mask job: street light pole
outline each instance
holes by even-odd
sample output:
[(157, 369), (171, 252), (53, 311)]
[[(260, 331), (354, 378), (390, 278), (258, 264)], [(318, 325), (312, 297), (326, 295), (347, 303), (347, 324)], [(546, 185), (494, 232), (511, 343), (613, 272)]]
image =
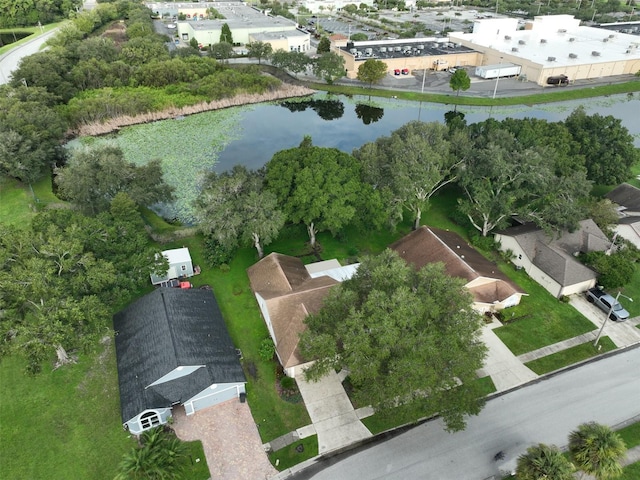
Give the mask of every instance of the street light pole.
[(618, 293), (615, 298), (615, 299), (608, 312), (598, 333), (594, 343), (594, 347), (598, 345), (599, 340), (603, 332), (604, 328), (612, 313), (615, 306), (618, 302), (619, 296), (623, 296), (629, 300), (629, 301), (633, 302), (633, 299), (627, 296), (622, 294), (619, 290)]

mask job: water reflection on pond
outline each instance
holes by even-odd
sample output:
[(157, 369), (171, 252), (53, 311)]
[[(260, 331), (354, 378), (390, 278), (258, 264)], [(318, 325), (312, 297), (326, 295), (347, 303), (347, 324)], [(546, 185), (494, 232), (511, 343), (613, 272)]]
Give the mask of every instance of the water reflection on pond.
[[(335, 148), (348, 152), (383, 135), (387, 135), (411, 120), (444, 122), (446, 113), (451, 112), (451, 105), (412, 102), (395, 99), (376, 99), (369, 102), (366, 96), (352, 98), (318, 94), (307, 99), (286, 101), (281, 104), (261, 104), (246, 110), (241, 116), (239, 137), (227, 145), (220, 154), (215, 170), (224, 171), (239, 163), (251, 168), (258, 168), (264, 165), (276, 151), (297, 146), (305, 135), (310, 135), (315, 145)], [(640, 107), (638, 94), (562, 102), (530, 107), (526, 106), (500, 107), (458, 107), (457, 111), (463, 113), (467, 123), (475, 123), (491, 117), (500, 120), (508, 117), (517, 118), (531, 117), (551, 121), (564, 120), (576, 107), (583, 105), (588, 114), (611, 115), (620, 119), (636, 139), (636, 145), (640, 147), (640, 123), (637, 118)]]

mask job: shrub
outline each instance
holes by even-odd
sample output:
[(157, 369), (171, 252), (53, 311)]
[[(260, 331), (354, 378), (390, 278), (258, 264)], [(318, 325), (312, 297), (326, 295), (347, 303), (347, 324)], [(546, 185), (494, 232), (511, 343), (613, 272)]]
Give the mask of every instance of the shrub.
[(261, 343), (258, 351), (259, 355), (262, 360), (268, 361), (272, 360), (275, 353), (275, 345), (271, 338), (265, 338)]
[(595, 270), (599, 275), (599, 283), (606, 288), (616, 288), (621, 287), (630, 282), (635, 271), (635, 265), (630, 259), (630, 253), (623, 251), (611, 255), (607, 255), (603, 252), (590, 252), (583, 256), (584, 262)]
[(222, 266), (229, 263), (233, 257), (235, 252), (235, 248), (230, 248), (222, 244), (212, 237), (206, 237), (204, 244), (205, 252), (204, 250), (205, 257), (212, 266)]
[(290, 390), (294, 388), (295, 388), (296, 384), (294, 379), (288, 376), (284, 376), (280, 381), (280, 384), (283, 390)]

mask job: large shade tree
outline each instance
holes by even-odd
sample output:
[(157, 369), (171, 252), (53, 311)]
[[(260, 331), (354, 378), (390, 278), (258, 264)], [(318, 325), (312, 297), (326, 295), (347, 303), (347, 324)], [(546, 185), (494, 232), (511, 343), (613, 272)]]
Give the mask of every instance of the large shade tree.
[(587, 115), (583, 107), (579, 107), (565, 120), (565, 125), (575, 140), (573, 153), (584, 157), (589, 179), (598, 184), (615, 185), (628, 179), (631, 175), (631, 166), (638, 163), (640, 156), (639, 150), (634, 146), (634, 139), (629, 133), (627, 128), (623, 126), (621, 120), (610, 115), (604, 116), (598, 114)]
[(55, 180), (59, 188), (60, 195), (87, 213), (95, 214), (108, 209), (111, 201), (119, 192), (126, 192), (136, 204), (143, 206), (149, 206), (162, 201), (171, 201), (173, 197), (173, 188), (164, 182), (161, 165), (158, 160), (153, 160), (145, 165), (140, 166), (127, 162), (121, 149), (117, 147), (107, 145), (74, 151), (67, 165), (56, 170), (57, 176)]
[(306, 137), (299, 147), (277, 152), (266, 165), (266, 181), (267, 189), (275, 194), (289, 221), (296, 223), (302, 223), (306, 226), (312, 248), (316, 247), (316, 234), (320, 231), (329, 231), (334, 235), (355, 219), (357, 207), (362, 201), (364, 188), (360, 179), (360, 166), (354, 157), (334, 148), (313, 147), (311, 137)]
[(450, 154), (449, 132), (447, 127), (437, 122), (429, 123), (413, 121), (396, 130), (388, 137), (380, 137), (376, 141), (364, 145), (354, 152), (354, 156), (362, 162), (365, 181), (379, 189), (389, 200), (389, 217), (393, 225), (402, 219), (405, 207), (411, 212), (415, 228), (419, 227), (423, 212), (427, 207), (432, 196), (440, 189), (457, 178), (457, 169), (462, 163), (461, 159)]
[(229, 251), (240, 245), (251, 245), (256, 248), (259, 258), (264, 254), (263, 245), (269, 244), (277, 237), (285, 222), (285, 216), (279, 207), (275, 194), (263, 188), (263, 174), (248, 170), (242, 166), (235, 166), (232, 170), (219, 174), (213, 172), (208, 175), (196, 203), (199, 228)]
[(608, 426), (591, 422), (581, 425), (569, 435), (569, 449), (571, 457), (577, 468), (599, 480), (608, 480), (617, 478), (622, 472), (621, 460), (625, 458), (626, 450), (625, 444), (621, 437)]
[(0, 350), (2, 354), (16, 352), (27, 358), (29, 372), (36, 373), (41, 369), (43, 362), (55, 356), (58, 367), (74, 360), (72, 353), (90, 348), (99, 336), (107, 334), (110, 323), (111, 308), (147, 284), (150, 272), (166, 271), (167, 266), (164, 257), (156, 258), (154, 249), (149, 246), (144, 226), (133, 202), (121, 193), (112, 202), (113, 211), (104, 213), (96, 217), (86, 217), (72, 210), (54, 210), (41, 213), (34, 218), (30, 227), (23, 229), (0, 228), (0, 301), (3, 311), (0, 317), (0, 334), (4, 340)]
[(587, 180), (584, 168), (578, 168), (564, 175), (564, 162), (558, 162), (554, 147), (544, 145), (542, 138), (538, 143), (520, 140), (500, 123), (492, 119), (469, 127), (471, 142), (464, 145), (463, 152), (467, 159), (460, 173), (459, 184), (466, 195), (458, 201), (460, 210), (483, 237), (496, 228), (503, 227), (514, 213), (533, 221), (546, 230), (572, 230), (586, 214), (591, 183)]
[(574, 466), (563, 455), (557, 447), (543, 444), (538, 444), (527, 449), (526, 453), (520, 456), (517, 461), (516, 475), (519, 480), (573, 480)]
[(54, 164), (63, 157), (61, 145), (67, 124), (55, 108), (56, 98), (41, 87), (28, 87), (21, 86), (14, 88), (0, 86), (0, 174), (16, 178), (26, 183), (32, 183), (51, 171)]
[(300, 348), (305, 358), (318, 360), (305, 372), (310, 379), (316, 379), (334, 369), (346, 368), (350, 373), (356, 401), (362, 405), (371, 405), (381, 413), (401, 404), (416, 413), (428, 414), (439, 412), (450, 431), (464, 428), (466, 415), (479, 413), (482, 404), (475, 371), (482, 366), (486, 348), (479, 338), (481, 320), (471, 307), (471, 296), (463, 286), (463, 281), (445, 274), (442, 264), (430, 264), (417, 271), (390, 249), (377, 256), (364, 257), (354, 277), (333, 288), (319, 312), (306, 318), (307, 330), (301, 335)]

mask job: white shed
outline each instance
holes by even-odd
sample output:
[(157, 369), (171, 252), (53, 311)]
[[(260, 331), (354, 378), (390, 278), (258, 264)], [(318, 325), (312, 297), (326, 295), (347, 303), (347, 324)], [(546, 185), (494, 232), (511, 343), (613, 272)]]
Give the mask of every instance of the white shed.
[(168, 281), (174, 279), (190, 277), (195, 274), (193, 265), (188, 248), (184, 247), (183, 248), (173, 249), (164, 251), (160, 253), (169, 261), (169, 268), (166, 274), (162, 276), (158, 276), (153, 274), (150, 275), (152, 284), (161, 286)]

